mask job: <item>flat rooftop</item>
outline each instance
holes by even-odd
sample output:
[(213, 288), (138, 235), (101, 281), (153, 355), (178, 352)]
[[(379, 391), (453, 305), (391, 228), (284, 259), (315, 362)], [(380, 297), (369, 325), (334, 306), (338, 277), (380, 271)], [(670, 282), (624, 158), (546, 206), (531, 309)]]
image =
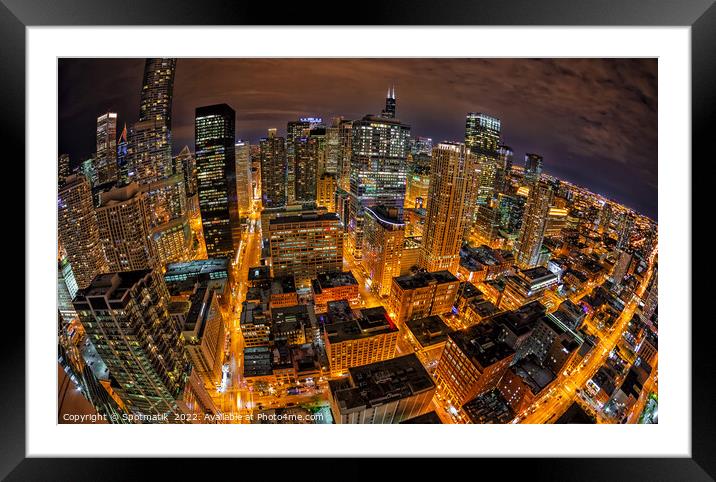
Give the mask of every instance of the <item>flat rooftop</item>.
[(450, 283), (451, 282), (457, 282), (458, 280), (453, 274), (446, 270), (441, 271), (431, 272), (421, 272), (411, 275), (396, 277), (393, 280), (404, 290), (414, 289), (426, 287), (430, 285)]
[(305, 223), (315, 222), (332, 221), (339, 222), (338, 214), (333, 212), (327, 213), (303, 213), (283, 216), (269, 220), (269, 229), (274, 226), (277, 226), (285, 224), (300, 223), (307, 222)]
[(493, 323), (482, 323), (465, 329), (453, 332), (448, 335), (464, 354), (478, 367), (482, 369), (486, 368), (515, 354), (515, 350), (502, 341), (499, 341), (501, 330)]
[(434, 345), (446, 342), (449, 335), (452, 331), (437, 314), (431, 316), (407, 321), (406, 325), (412, 334), (423, 348)]
[(346, 299), (335, 302), (329, 302), (327, 312), (319, 316), (319, 320), (322, 329), (327, 335), (330, 343), (337, 343), (351, 340), (355, 340), (399, 331), (389, 318), (386, 310), (381, 306), (353, 311)]
[(346, 286), (357, 286), (358, 283), (352, 272), (348, 271), (333, 271), (335, 272), (319, 273), (313, 282), (314, 292), (318, 294), (324, 289)]
[(404, 424), (442, 424), (441, 420), (435, 411), (431, 411), (421, 415), (405, 420), (399, 423)]
[(410, 354), (396, 358), (349, 369), (349, 377), (341, 379), (329, 381), (329, 388), (334, 399), (341, 410), (349, 410), (364, 407), (368, 408), (378, 406), (435, 389), (435, 383), (415, 354)]

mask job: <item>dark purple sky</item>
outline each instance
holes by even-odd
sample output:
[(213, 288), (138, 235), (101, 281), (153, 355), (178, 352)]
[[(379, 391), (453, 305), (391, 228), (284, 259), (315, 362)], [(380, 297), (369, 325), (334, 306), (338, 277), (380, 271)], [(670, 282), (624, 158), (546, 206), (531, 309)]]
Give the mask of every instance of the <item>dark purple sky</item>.
[[(273, 126), (285, 133), (286, 122), (305, 116), (318, 116), (329, 122), (331, 117), (342, 115), (350, 120), (381, 111), (388, 86), (396, 84), (398, 118), (412, 126), (412, 135), (432, 137), (434, 141), (464, 139), (464, 121), (467, 111), (485, 112), (501, 119), (503, 140), (515, 151), (515, 164), (521, 164), (525, 151), (543, 155), (546, 173), (583, 185), (656, 219), (657, 209), (657, 59), (180, 59), (177, 64), (173, 105), (173, 150), (178, 153), (185, 144), (193, 150), (193, 119), (195, 107), (216, 103), (227, 103), (236, 110), (237, 137), (254, 142)], [(111, 110), (119, 114), (119, 126), (137, 121), (144, 59), (60, 59), (59, 64), (59, 152), (69, 153), (73, 162), (94, 152), (95, 119), (102, 111)]]

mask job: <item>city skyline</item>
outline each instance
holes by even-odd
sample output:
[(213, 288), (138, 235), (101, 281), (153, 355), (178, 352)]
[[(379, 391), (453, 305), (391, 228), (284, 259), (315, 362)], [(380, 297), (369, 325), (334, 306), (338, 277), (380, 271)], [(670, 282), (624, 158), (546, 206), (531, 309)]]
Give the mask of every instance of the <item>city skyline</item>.
[[(368, 113), (379, 114), (384, 107), (380, 99), (393, 85), (398, 102), (397, 118), (411, 126), (411, 135), (432, 138), (434, 142), (463, 140), (465, 115), (469, 112), (485, 112), (502, 120), (503, 142), (512, 147), (517, 166), (526, 152), (537, 153), (544, 158), (544, 172), (583, 186), (655, 219), (658, 214), (657, 190), (656, 59), (178, 59), (176, 73), (172, 135), (173, 154), (178, 154), (184, 145), (193, 146), (194, 108), (224, 102), (236, 110), (236, 138), (256, 143), (271, 127), (284, 137), (287, 122), (308, 116), (319, 116), (329, 123), (334, 115), (356, 120)], [(117, 130), (138, 120), (139, 87), (142, 82), (141, 59), (59, 59), (60, 151), (69, 153), (73, 166), (93, 152), (95, 139), (87, 135), (83, 126), (94, 125), (97, 116), (106, 111), (118, 112)], [(280, 74), (291, 70), (291, 77)]]
[(257, 144), (237, 138), (237, 111), (221, 99), (192, 97), (193, 111), (193, 138), (184, 144), (176, 93), (178, 59), (148, 57), (144, 62), (137, 121), (121, 123), (122, 115), (104, 108), (92, 126), (97, 150), (80, 164), (58, 151), (57, 190), (58, 227), (57, 274), (58, 363), (70, 377), (58, 389), (59, 400), (73, 384), (102, 419), (113, 423), (324, 423), (329, 424), (658, 423), (658, 225), (654, 220), (600, 194), (549, 173), (550, 157), (539, 149), (515, 157), (503, 119), (491, 112), (469, 111), (463, 115), (464, 135), (445, 142), (417, 134), (407, 119), (394, 83), (388, 86), (378, 114), (374, 109), (350, 118), (305, 116), (286, 120), (285, 136), (269, 126)]

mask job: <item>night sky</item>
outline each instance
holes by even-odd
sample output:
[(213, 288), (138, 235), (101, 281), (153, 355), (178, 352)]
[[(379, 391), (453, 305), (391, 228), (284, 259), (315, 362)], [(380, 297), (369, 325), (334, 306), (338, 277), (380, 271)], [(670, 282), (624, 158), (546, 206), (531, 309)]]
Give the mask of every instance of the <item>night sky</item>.
[[(353, 119), (381, 111), (388, 86), (396, 85), (397, 117), (412, 127), (411, 135), (431, 137), (436, 142), (443, 140), (464, 141), (465, 113), (482, 112), (501, 118), (503, 141), (514, 149), (516, 165), (521, 165), (526, 151), (543, 155), (546, 173), (582, 185), (656, 219), (657, 213), (657, 59), (180, 59), (177, 63), (174, 91), (172, 129), (174, 153), (178, 153), (185, 144), (193, 150), (193, 120), (195, 107), (224, 102), (235, 108), (237, 137), (254, 143), (273, 126), (284, 136), (287, 122), (305, 116), (323, 117), (327, 125), (335, 115)], [(60, 59), (59, 64), (59, 153), (69, 153), (73, 163), (93, 154), (96, 116), (109, 110), (119, 113), (118, 129), (137, 120), (144, 59)]]

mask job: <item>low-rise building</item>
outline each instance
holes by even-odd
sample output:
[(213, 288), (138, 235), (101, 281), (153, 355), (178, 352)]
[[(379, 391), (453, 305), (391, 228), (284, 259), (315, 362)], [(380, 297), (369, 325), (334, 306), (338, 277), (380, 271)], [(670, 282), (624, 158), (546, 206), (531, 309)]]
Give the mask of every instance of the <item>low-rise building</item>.
[(435, 390), (435, 383), (416, 356), (412, 354), (349, 369), (349, 377), (329, 381), (331, 407), (335, 422), (345, 424), (396, 424), (424, 414), (430, 411), (431, 403)]
[(432, 272), (419, 272), (413, 275), (402, 276), (393, 278), (389, 303), (391, 315), (398, 323), (403, 323), (408, 320), (450, 312), (454, 305), (458, 294), (459, 282), (457, 278), (447, 270)]

